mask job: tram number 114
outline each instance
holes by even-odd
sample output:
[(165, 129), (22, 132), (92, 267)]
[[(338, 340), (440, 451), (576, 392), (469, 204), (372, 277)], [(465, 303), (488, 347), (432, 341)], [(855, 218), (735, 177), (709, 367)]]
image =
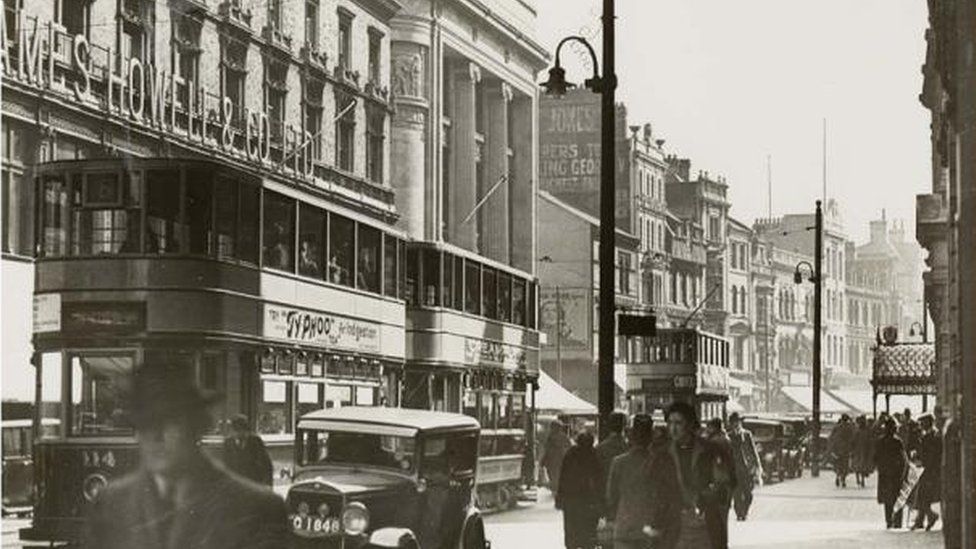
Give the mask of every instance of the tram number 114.
[(83, 460), (83, 466), (86, 468), (115, 468), (117, 464), (114, 454), (111, 450), (102, 451), (96, 450), (85, 450), (82, 452)]

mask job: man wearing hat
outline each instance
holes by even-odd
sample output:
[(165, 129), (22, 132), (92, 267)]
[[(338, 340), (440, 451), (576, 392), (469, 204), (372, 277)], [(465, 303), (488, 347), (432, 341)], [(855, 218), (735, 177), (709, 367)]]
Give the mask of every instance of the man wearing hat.
[(275, 549), (287, 546), (288, 527), (285, 503), (271, 491), (228, 471), (211, 461), (200, 449), (199, 442), (209, 423), (207, 408), (214, 398), (200, 392), (185, 369), (159, 363), (147, 363), (134, 374), (128, 417), (134, 428), (139, 448), (140, 464), (135, 472), (111, 482), (95, 501), (87, 523), (85, 546), (92, 549), (127, 549), (137, 547), (145, 549)]
[(735, 481), (733, 495), (733, 505), (738, 521), (746, 520), (752, 503), (754, 487), (762, 482), (762, 464), (751, 432), (743, 428), (741, 418), (738, 413), (734, 412), (728, 416), (728, 436), (731, 447)]
[(272, 463), (261, 438), (249, 430), (247, 415), (239, 414), (232, 418), (230, 423), (231, 433), (224, 439), (223, 452), (223, 462), (226, 468), (246, 478), (263, 485), (271, 487), (273, 483)]
[(650, 463), (651, 455), (649, 448), (653, 434), (653, 421), (650, 415), (638, 414), (634, 417), (631, 431), (629, 451), (614, 458), (609, 468), (608, 479), (606, 487), (607, 519), (613, 521), (613, 549), (649, 549), (653, 541), (643, 532), (645, 528), (651, 525), (653, 519), (654, 501), (652, 492)]

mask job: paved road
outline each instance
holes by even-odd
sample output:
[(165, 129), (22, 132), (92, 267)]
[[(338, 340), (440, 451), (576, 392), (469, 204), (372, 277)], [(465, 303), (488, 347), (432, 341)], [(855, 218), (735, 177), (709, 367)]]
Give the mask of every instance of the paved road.
[[(899, 548), (931, 548), (942, 547), (940, 524), (932, 532), (884, 531), (882, 510), (875, 502), (875, 490), (870, 478), (867, 488), (835, 489), (832, 476), (829, 472), (817, 479), (807, 478), (791, 480), (758, 489), (749, 520), (745, 522), (736, 522), (733, 517), (730, 527), (730, 545), (735, 548), (848, 549), (871, 547)], [(488, 533), (494, 548), (503, 549), (528, 547), (532, 549), (562, 549), (562, 531), (561, 515), (555, 511), (549, 493), (541, 490), (539, 503), (512, 511), (492, 515), (486, 518)]]

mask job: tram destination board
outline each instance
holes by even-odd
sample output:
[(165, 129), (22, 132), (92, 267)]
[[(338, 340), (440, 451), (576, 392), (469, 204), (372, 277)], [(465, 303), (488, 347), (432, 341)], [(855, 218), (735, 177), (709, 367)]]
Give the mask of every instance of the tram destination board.
[(652, 315), (619, 314), (617, 320), (618, 330), (618, 335), (625, 336), (631, 336), (652, 337), (656, 335), (656, 316)]

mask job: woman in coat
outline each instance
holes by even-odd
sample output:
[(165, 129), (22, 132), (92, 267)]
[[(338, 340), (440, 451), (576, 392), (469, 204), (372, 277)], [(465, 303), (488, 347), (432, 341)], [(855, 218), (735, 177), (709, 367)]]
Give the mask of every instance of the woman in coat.
[(857, 485), (864, 488), (866, 478), (870, 475), (874, 468), (874, 456), (875, 434), (873, 425), (862, 415), (857, 418), (857, 428), (855, 440), (853, 459), (853, 468), (855, 473)]
[(599, 460), (593, 446), (594, 439), (590, 433), (584, 431), (577, 436), (575, 445), (566, 452), (562, 465), (558, 489), (555, 495), (555, 508), (563, 510), (565, 545), (567, 549), (592, 549), (596, 543), (596, 529), (602, 509), (603, 491), (603, 476)]
[(540, 461), (545, 470), (549, 480), (549, 487), (553, 495), (557, 494), (563, 460), (572, 443), (566, 433), (566, 426), (560, 420), (553, 420), (549, 426), (549, 431)]
[(887, 528), (896, 528), (900, 526), (902, 521), (902, 511), (894, 512), (894, 505), (897, 500), (906, 473), (908, 461), (904, 445), (897, 435), (897, 426), (894, 420), (888, 419), (884, 427), (884, 435), (877, 441), (875, 451), (875, 463), (878, 473), (877, 501), (884, 506)]

